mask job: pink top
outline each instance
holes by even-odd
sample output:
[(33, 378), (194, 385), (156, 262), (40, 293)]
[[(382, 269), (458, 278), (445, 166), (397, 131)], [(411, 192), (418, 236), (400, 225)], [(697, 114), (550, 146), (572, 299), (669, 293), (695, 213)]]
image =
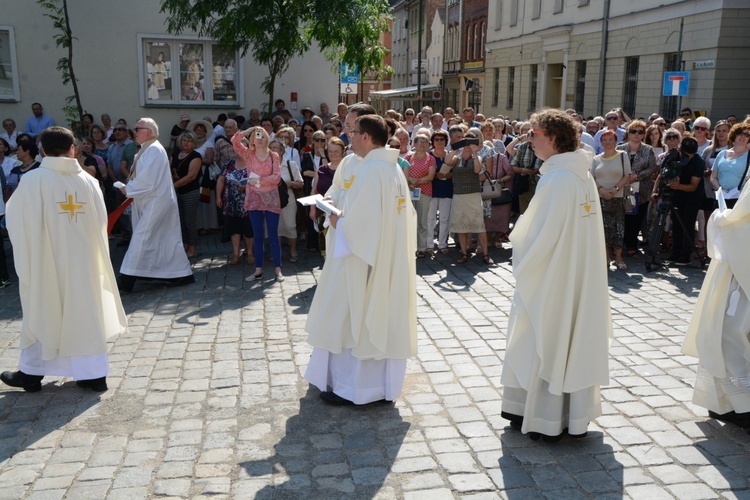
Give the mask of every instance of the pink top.
[(236, 153), (245, 163), (248, 176), (253, 172), (260, 176), (260, 185), (256, 186), (248, 182), (246, 189), (246, 193), (244, 205), (244, 210), (266, 211), (277, 213), (281, 212), (278, 186), (281, 180), (280, 171), (280, 162), (278, 154), (272, 151), (264, 161), (260, 161), (253, 150), (241, 143), (245, 138), (242, 133), (235, 133), (231, 139), (232, 144)]
[[(411, 165), (409, 176), (415, 178), (420, 178), (428, 176), (429, 174), (430, 167), (436, 168), (436, 160), (432, 155), (426, 154), (424, 158), (420, 159), (414, 158), (414, 153), (409, 153), (404, 157)], [(432, 196), (432, 182), (430, 182), (416, 186), (421, 189), (421, 193), (428, 196)]]

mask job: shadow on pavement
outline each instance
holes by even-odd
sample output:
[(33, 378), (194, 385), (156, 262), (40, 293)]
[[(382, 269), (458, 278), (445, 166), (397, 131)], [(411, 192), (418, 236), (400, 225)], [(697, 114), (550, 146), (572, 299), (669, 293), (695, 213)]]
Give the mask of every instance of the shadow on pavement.
[(572, 439), (566, 435), (558, 443), (548, 443), (541, 441), (533, 441), (526, 435), (508, 426), (501, 435), (502, 448), (501, 455), (498, 459), (500, 469), (487, 469), (495, 484), (509, 499), (548, 498), (579, 498), (581, 489), (591, 498), (622, 498), (623, 488), (623, 466), (616, 458), (612, 446), (604, 442), (602, 433), (598, 431), (590, 431), (585, 439)]
[(255, 478), (264, 477), (268, 483), (254, 495), (255, 499), (338, 498), (372, 498), (382, 488), (411, 424), (403, 420), (397, 408), (392, 404), (377, 403), (361, 406), (328, 406), (319, 399), (319, 390), (311, 387), (299, 402), (299, 412), (286, 421), (284, 437), (273, 447), (275, 453), (267, 459), (240, 463), (249, 476)]
[[(694, 446), (712, 467), (715, 472), (711, 478), (710, 484), (715, 487), (728, 488), (732, 491), (740, 492), (750, 487), (750, 479), (748, 472), (747, 450), (750, 443), (750, 436), (747, 431), (732, 424), (724, 424), (709, 419), (696, 423), (697, 427), (707, 436), (705, 440), (695, 442)], [(701, 479), (708, 482), (706, 477), (701, 477)]]

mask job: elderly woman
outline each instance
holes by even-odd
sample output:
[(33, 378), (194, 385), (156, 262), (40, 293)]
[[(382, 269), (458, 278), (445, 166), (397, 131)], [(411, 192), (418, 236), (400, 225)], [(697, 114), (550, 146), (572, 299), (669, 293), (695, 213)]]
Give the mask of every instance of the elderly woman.
[(230, 265), (240, 264), (240, 247), (241, 239), (244, 238), (248, 264), (254, 264), (253, 247), (254, 243), (252, 226), (247, 212), (244, 207), (247, 173), (246, 168), (236, 168), (236, 160), (229, 160), (225, 164), (221, 174), (217, 180), (217, 191), (218, 195), (217, 206), (223, 210), (224, 220), (222, 242), (231, 241), (233, 254), (229, 261)]
[[(214, 163), (215, 149), (213, 138), (213, 128), (211, 122), (206, 119), (202, 120), (194, 120), (188, 124), (187, 129), (195, 134), (197, 141), (195, 147), (195, 151), (199, 153), (201, 157), (201, 170), (199, 173), (199, 183), (201, 188), (205, 188), (206, 184), (202, 183), (209, 167)], [(197, 216), (197, 227), (202, 230), (214, 229), (218, 228), (218, 216), (216, 208), (216, 194), (214, 185), (208, 192), (204, 194), (204, 202), (199, 204)], [(178, 152), (180, 147), (178, 142)]]
[[(310, 150), (301, 154), (301, 171), (304, 183), (303, 192), (305, 196), (309, 196), (312, 192), (314, 178), (320, 166), (325, 162), (329, 160), (326, 148), (327, 140), (323, 131), (314, 131), (310, 136)], [(307, 247), (309, 252), (319, 252), (318, 237), (311, 219), (307, 219)], [(309, 209), (306, 209), (308, 217), (309, 217)]]
[(9, 156), (10, 152), (10, 147), (8, 142), (4, 139), (0, 139), (0, 169), (2, 169), (4, 175), (7, 179), (12, 169), (20, 163), (18, 160), (14, 159)]
[[(495, 248), (502, 248), (502, 241), (508, 241), (508, 235), (510, 231), (511, 207), (511, 203), (495, 204), (491, 205), (491, 216), (485, 220), (485, 227), (488, 234), (493, 233), (490, 243), (494, 243)], [(508, 189), (512, 192), (514, 173), (506, 154), (499, 154), (494, 157), (494, 165), (491, 172), (492, 179), (499, 180), (502, 188)]]
[(532, 147), (536, 155), (544, 162), (536, 193), (524, 216), (520, 218), (510, 236), (513, 247), (513, 270), (516, 286), (509, 317), (507, 346), (501, 381), (504, 387), (501, 416), (532, 439), (558, 441), (566, 430), (571, 437), (585, 437), (589, 422), (601, 415), (600, 386), (609, 384), (608, 350), (612, 331), (601, 212), (595, 182), (590, 174), (591, 154), (579, 149), (573, 119), (560, 110), (547, 109), (532, 116)]
[[(240, 133), (235, 133), (231, 140), (236, 153), (245, 163), (248, 174), (244, 207), (248, 212), (255, 236), (254, 249), (256, 269), (251, 279), (261, 280), (263, 276), (264, 248), (264, 234), (267, 229), (275, 270), (276, 280), (280, 282), (284, 279), (281, 269), (281, 248), (278, 234), (281, 206), (278, 186), (281, 180), (281, 169), (280, 156), (268, 148), (269, 138), (267, 131), (261, 127), (253, 127)], [(247, 138), (249, 147), (243, 143)]]
[(80, 144), (82, 154), (87, 157), (92, 157), (96, 162), (96, 171), (94, 176), (99, 182), (103, 190), (106, 183), (107, 176), (106, 163), (102, 158), (94, 153), (94, 149), (95, 147), (93, 139), (89, 137), (85, 137), (81, 139)]
[(275, 133), (274, 139), (278, 139), (284, 147), (282, 157), (282, 161), (286, 161), (288, 160), (293, 162), (300, 167), (301, 163), (301, 158), (298, 150), (294, 148), (296, 136), (293, 128), (288, 126), (282, 127)]
[(411, 108), (406, 108), (404, 115), (404, 120), (401, 126), (410, 134), (413, 129), (418, 123), (416, 120), (415, 111)]
[[(299, 167), (293, 160), (282, 159), (280, 176), (286, 186), (288, 194), (288, 204), (281, 210), (279, 228), (279, 236), (287, 238), (290, 249), (290, 262), (295, 264), (298, 260), (297, 243), (297, 205), (294, 193), (294, 190), (301, 190), (304, 184)], [(276, 138), (269, 143), (269, 149), (283, 158), (285, 145)]]
[(94, 142), (94, 148), (93, 153), (98, 156), (102, 158), (106, 162), (108, 150), (108, 144), (105, 130), (100, 126), (95, 124), (92, 128), (91, 137)]
[[(628, 155), (632, 173), (637, 175), (638, 188), (634, 187), (640, 194), (636, 197), (637, 203), (637, 210), (635, 214), (625, 214), (625, 225), (624, 244), (627, 248), (628, 255), (635, 255), (638, 251), (638, 237), (644, 218), (647, 213), (650, 200), (650, 194), (653, 189), (653, 177), (656, 172), (656, 157), (652, 147), (644, 143), (646, 124), (643, 120), (635, 120), (630, 122), (627, 128), (627, 142), (616, 147), (618, 151), (623, 151)], [(648, 236), (644, 233), (643, 238), (644, 242), (648, 241)]]
[(2, 124), (4, 131), (0, 133), (0, 138), (4, 139), (8, 142), (11, 152), (15, 151), (17, 147), (17, 137), (19, 132), (16, 129), (16, 122), (11, 118), (7, 118), (3, 120)]
[(435, 157), (429, 154), (430, 144), (430, 138), (418, 132), (413, 140), (415, 151), (407, 154), (404, 159), (409, 162), (410, 168), (408, 182), (411, 189), (420, 189), (419, 199), (413, 201), (417, 216), (417, 258), (423, 258), (428, 254), (432, 254), (433, 248), (433, 234), (428, 229), (429, 210), (432, 198), (432, 183), (436, 170), (436, 164)]
[[(486, 251), (488, 247), (484, 218), (483, 202), (481, 196), (481, 181), (485, 179), (482, 174), (484, 167), (479, 152), (482, 146), (476, 145), (470, 145), (452, 151), (447, 154), (444, 164), (450, 167), (453, 175), (453, 198), (450, 216), (450, 232), (458, 234), (458, 241), (461, 255), (457, 262), (462, 264), (467, 262), (470, 243), (472, 233), (477, 234), (479, 244), (485, 251), (483, 258), (485, 264), (494, 264)], [(452, 141), (460, 140), (458, 131), (451, 127), (450, 134)], [(478, 135), (471, 133), (463, 134), (462, 129), (459, 134), (465, 138), (479, 139)]]
[(10, 171), (6, 176), (6, 185), (11, 193), (15, 191), (19, 184), (23, 175), (28, 172), (39, 167), (40, 163), (36, 160), (39, 150), (35, 142), (31, 141), (20, 141), (18, 145), (16, 157), (19, 163), (14, 167)]
[(479, 128), (480, 128), (483, 140), (487, 146), (493, 149), (496, 155), (505, 154), (506, 148), (503, 140), (496, 137), (496, 128), (494, 122), (488, 120), (483, 122)]
[(200, 187), (198, 178), (201, 168), (201, 155), (195, 150), (196, 136), (193, 132), (188, 131), (179, 135), (177, 143), (179, 150), (172, 158), (171, 167), (174, 187), (177, 194), (178, 205), (183, 242), (188, 258), (193, 258), (197, 256), (197, 246), (199, 239), (197, 220), (197, 215), (200, 192)]
[(433, 194), (428, 217), (428, 233), (432, 235), (439, 215), (438, 248), (442, 254), (448, 254), (448, 233), (453, 193), (452, 173), (439, 173), (447, 155), (446, 147), (450, 138), (445, 130), (439, 130), (434, 132), (431, 138), (432, 149), (429, 154), (435, 158), (436, 166), (436, 173), (432, 185)]
[(718, 153), (713, 163), (710, 181), (714, 190), (722, 189), (729, 208), (733, 208), (736, 203), (748, 172), (747, 167), (750, 161), (749, 155), (750, 143), (750, 124), (742, 122), (734, 125), (729, 132), (728, 141), (731, 147)]
[(617, 136), (613, 130), (605, 130), (599, 138), (604, 152), (594, 157), (591, 172), (597, 187), (601, 205), (605, 239), (607, 263), (612, 262), (609, 251), (613, 249), (616, 267), (621, 270), (628, 269), (622, 257), (625, 217), (624, 193), (623, 189), (627, 184), (636, 180), (637, 176), (631, 173), (630, 161), (627, 154), (616, 150)]

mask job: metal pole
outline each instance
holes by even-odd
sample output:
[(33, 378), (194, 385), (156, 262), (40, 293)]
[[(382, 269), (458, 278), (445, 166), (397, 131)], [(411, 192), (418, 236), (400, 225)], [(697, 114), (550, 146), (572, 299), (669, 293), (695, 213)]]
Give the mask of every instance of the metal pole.
[(423, 0), (419, 0), (418, 17), (419, 17), (418, 36), (418, 47), (417, 90), (417, 100), (419, 103), (421, 109), (421, 100), (422, 74), (421, 70), (422, 62), (422, 46), (423, 24)]
[[(680, 23), (680, 30), (679, 34), (677, 54), (678, 54), (678, 63), (682, 72), (685, 68), (684, 66), (684, 62), (682, 59), (682, 46), (684, 23), (684, 18), (681, 18)], [(682, 107), (682, 94), (678, 98), (678, 105), (677, 114), (681, 113)]]
[(604, 7), (602, 27), (602, 38), (600, 58), (599, 84), (598, 89), (597, 115), (603, 115), (604, 101), (604, 93), (606, 69), (606, 59), (608, 39), (608, 25), (610, 9), (610, 0), (605, 0)]

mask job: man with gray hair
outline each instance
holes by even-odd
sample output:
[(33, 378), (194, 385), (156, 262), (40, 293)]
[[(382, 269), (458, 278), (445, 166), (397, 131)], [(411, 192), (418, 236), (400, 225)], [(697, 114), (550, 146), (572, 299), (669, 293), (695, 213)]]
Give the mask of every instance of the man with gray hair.
[(195, 282), (182, 239), (176, 193), (174, 187), (168, 157), (162, 145), (158, 142), (159, 128), (152, 118), (143, 118), (138, 121), (134, 130), (136, 142), (142, 146), (135, 158), (128, 183), (120, 187), (121, 192), (128, 198), (132, 198), (132, 220), (133, 232), (131, 243), (121, 266), (119, 287), (122, 292), (132, 292), (136, 279), (142, 278), (166, 281), (173, 285), (183, 285)]

